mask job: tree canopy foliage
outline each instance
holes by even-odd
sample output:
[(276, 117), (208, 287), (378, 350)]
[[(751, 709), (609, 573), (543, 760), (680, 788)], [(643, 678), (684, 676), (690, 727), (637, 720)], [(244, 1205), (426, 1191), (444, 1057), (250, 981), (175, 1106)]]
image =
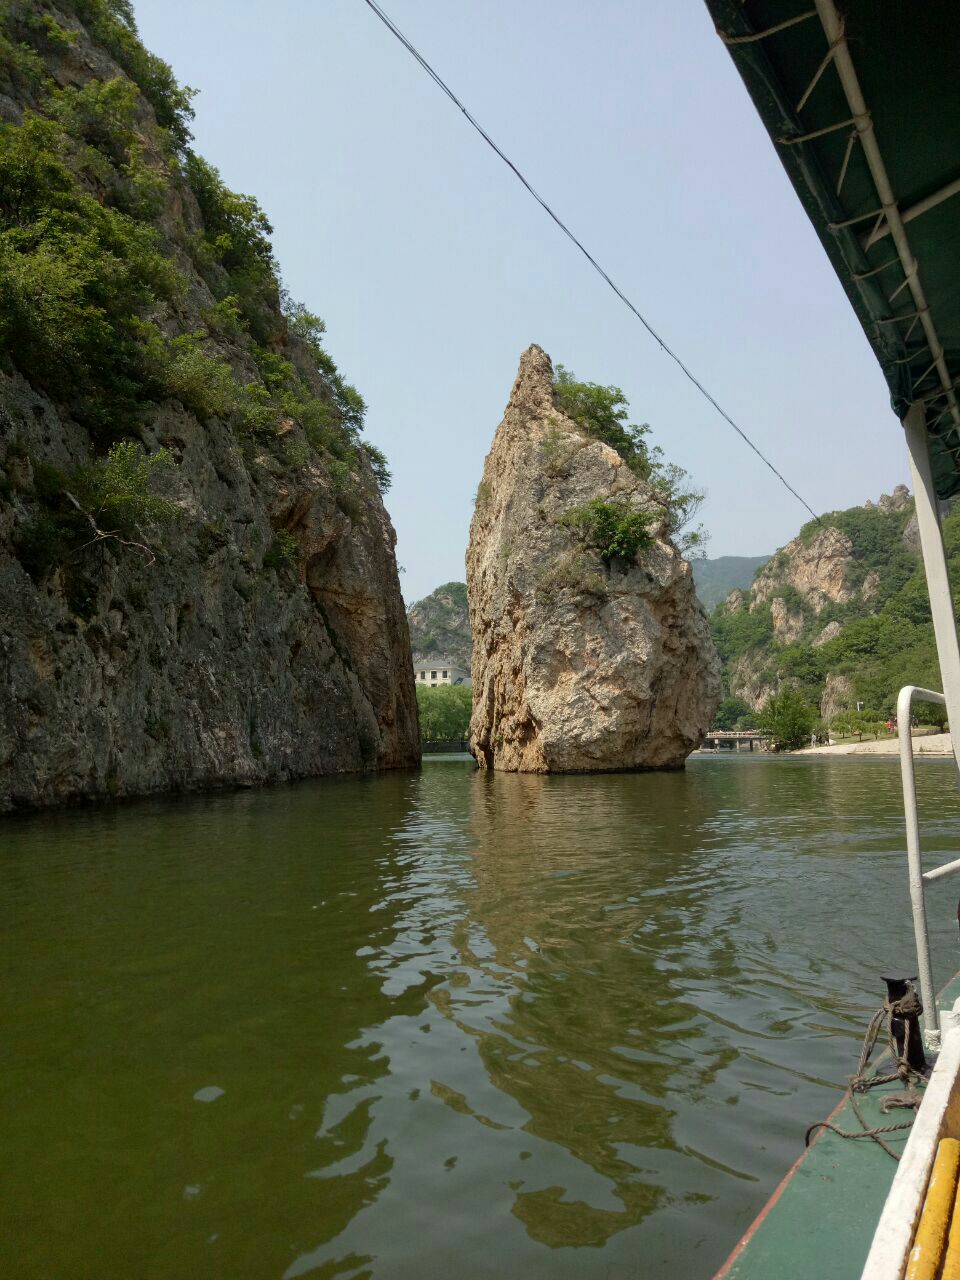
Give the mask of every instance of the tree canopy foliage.
[(713, 718), (712, 728), (729, 731), (741, 728), (750, 728), (755, 727), (756, 716), (746, 702), (741, 698), (734, 696), (727, 696), (721, 701)]
[(163, 492), (165, 477), (173, 463), (165, 448), (148, 455), (139, 444), (126, 440), (115, 443), (102, 460), (66, 472), (44, 463), (34, 467), (34, 484), (42, 507), (37, 517), (18, 528), (14, 543), (21, 563), (38, 582), (55, 566), (69, 566), (84, 548), (107, 541), (135, 547), (152, 559), (147, 530), (175, 519), (180, 509)]
[(424, 742), (462, 739), (466, 737), (469, 727), (472, 705), (472, 688), (465, 686), (439, 685), (435, 687), (417, 684), (416, 689), (420, 722), (421, 738)]
[(817, 718), (817, 712), (798, 690), (787, 689), (769, 700), (757, 717), (757, 728), (770, 735), (775, 745), (784, 750), (793, 750), (809, 743)]
[(575, 530), (586, 543), (598, 551), (602, 559), (608, 563), (615, 559), (632, 561), (640, 550), (650, 545), (653, 539), (649, 529), (651, 518), (649, 513), (636, 511), (625, 501), (608, 501), (598, 498), (567, 511), (562, 521)]

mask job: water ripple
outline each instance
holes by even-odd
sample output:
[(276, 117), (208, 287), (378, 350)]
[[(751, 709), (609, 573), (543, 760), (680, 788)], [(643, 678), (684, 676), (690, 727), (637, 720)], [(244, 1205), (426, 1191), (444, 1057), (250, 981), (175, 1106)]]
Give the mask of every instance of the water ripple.
[[(695, 760), (683, 774), (555, 778), (479, 775), (461, 761), (429, 762), (421, 774), (338, 780), (282, 790), (53, 815), (14, 824), (0, 863), (5, 945), (0, 1007), (7, 1040), (2, 1273), (70, 1280), (91, 1274), (206, 1275), (396, 1279), (453, 1272), (468, 1280), (515, 1274), (569, 1280), (644, 1276), (708, 1277), (800, 1149), (804, 1126), (832, 1107), (879, 996), (878, 973), (911, 961), (896, 770), (887, 762), (744, 759)], [(960, 854), (950, 770), (930, 761), (917, 771), (922, 809), (940, 808), (928, 838), (940, 858)], [(944, 978), (956, 967), (951, 889), (931, 887), (936, 961)], [(198, 1107), (191, 1096), (209, 1080), (222, 1090), (215, 1105)]]

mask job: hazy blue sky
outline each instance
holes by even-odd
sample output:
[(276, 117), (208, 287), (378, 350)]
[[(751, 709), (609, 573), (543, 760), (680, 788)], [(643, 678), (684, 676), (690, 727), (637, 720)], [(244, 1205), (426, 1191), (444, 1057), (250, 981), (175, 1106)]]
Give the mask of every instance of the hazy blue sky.
[[(146, 45), (171, 62), (180, 80), (199, 89), (194, 143), (234, 188), (257, 196), (274, 225), (276, 251), (289, 290), (327, 320), (329, 351), (369, 405), (367, 433), (388, 454), (395, 478), (387, 503), (398, 532), (404, 593), (409, 601), (462, 574), (475, 486), (524, 348), (535, 341), (584, 379), (620, 385), (664, 449), (706, 488), (710, 555), (767, 553), (795, 534), (806, 514), (682, 376), (361, 0), (135, 0)], [(881, 373), (700, 0), (386, 0), (388, 12), (710, 389), (818, 511), (859, 503), (908, 478), (905, 453)]]

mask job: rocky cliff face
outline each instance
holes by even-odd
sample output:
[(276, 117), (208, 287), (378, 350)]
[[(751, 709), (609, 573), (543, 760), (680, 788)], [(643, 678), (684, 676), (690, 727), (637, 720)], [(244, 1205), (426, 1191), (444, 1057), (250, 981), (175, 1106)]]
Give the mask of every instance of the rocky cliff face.
[[(775, 616), (774, 627), (777, 638), (786, 644), (797, 638), (802, 630), (802, 617), (794, 610), (790, 624), (786, 622), (785, 602), (780, 594), (785, 586), (796, 592), (807, 607), (818, 616), (828, 604), (845, 605), (857, 600), (870, 601), (876, 596), (881, 578), (877, 571), (869, 571), (860, 579), (851, 573), (857, 553), (850, 536), (840, 528), (827, 524), (813, 532), (812, 536), (798, 536), (781, 549), (757, 575), (750, 590), (749, 608), (753, 610), (768, 602), (781, 618), (779, 626)], [(915, 521), (912, 511), (912, 499), (905, 485), (897, 485), (891, 495), (882, 495), (876, 505), (868, 500), (863, 509), (889, 515), (910, 512), (901, 540), (911, 551), (915, 551), (913, 532)], [(728, 596), (727, 604), (739, 608), (742, 598), (738, 592), (736, 600)]]
[(895, 657), (899, 646), (909, 655), (915, 679), (927, 665), (922, 572), (918, 563), (913, 502), (906, 486), (898, 485), (891, 494), (857, 508), (824, 514), (778, 551), (758, 574), (749, 592), (734, 591), (713, 615), (713, 628), (725, 660), (725, 678), (729, 692), (757, 710), (784, 687), (800, 687), (827, 720), (856, 700), (875, 707), (895, 699), (900, 670)]
[(439, 587), (429, 595), (411, 606), (407, 614), (415, 666), (422, 659), (443, 657), (469, 672), (472, 655), (472, 636), (470, 628), (466, 584), (459, 582), (450, 582)]
[(849, 674), (839, 673), (828, 673), (821, 696), (820, 711), (822, 718), (828, 722), (835, 716), (849, 708), (854, 698), (854, 685), (853, 680)]
[[(118, 8), (89, 0), (45, 6), (42, 24), (30, 4), (9, 5), (1, 33), (20, 58), (0, 85), (0, 224), (0, 283), (7, 306), (0, 338), (0, 810), (92, 797), (276, 781), (324, 773), (413, 765), (419, 760), (419, 737), (408, 633), (394, 554), (395, 537), (374, 476), (379, 457), (356, 436), (362, 404), (318, 345), (319, 321), (281, 301), (262, 214), (248, 198), (233, 196), (185, 145), (185, 101), (165, 66), (145, 52)], [(13, 155), (37, 190), (13, 207), (8, 179)], [(52, 208), (64, 275), (41, 258)], [(106, 261), (118, 278), (139, 272), (146, 254), (153, 274), (116, 297)], [(101, 309), (95, 345), (85, 348), (93, 296)], [(38, 309), (38, 278), (55, 325)], [(60, 333), (59, 365), (47, 352)]]
[[(719, 666), (705, 616), (695, 596), (690, 568), (665, 536), (661, 512), (650, 489), (609, 446), (586, 437), (556, 408), (551, 360), (535, 345), (524, 354), (508, 406), (486, 460), (471, 531), (467, 563), (467, 583), (474, 640), (472, 746), (481, 767), (538, 772), (679, 767), (702, 739), (720, 696)], [(652, 541), (631, 558), (605, 560), (578, 532), (578, 512), (597, 499), (623, 510), (650, 513)]]
[(778, 552), (758, 575), (750, 591), (750, 609), (781, 599), (777, 593), (785, 586), (792, 587), (818, 615), (828, 603), (845, 603), (852, 598), (853, 590), (846, 582), (847, 570), (853, 559), (853, 546), (849, 537), (837, 528), (828, 526), (820, 530), (808, 543), (798, 536)]

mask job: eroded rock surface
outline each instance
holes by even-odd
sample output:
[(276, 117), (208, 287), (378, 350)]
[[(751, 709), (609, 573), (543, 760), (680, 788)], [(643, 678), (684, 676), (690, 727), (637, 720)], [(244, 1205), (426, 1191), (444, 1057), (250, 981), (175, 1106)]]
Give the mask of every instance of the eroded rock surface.
[(842, 673), (828, 673), (821, 697), (820, 710), (821, 717), (828, 722), (835, 716), (849, 707), (853, 693), (853, 681), (850, 675)]
[(882, 494), (877, 505), (882, 512), (893, 512), (903, 510), (911, 504), (912, 500), (907, 486), (903, 484), (898, 484), (891, 495)]
[[(415, 765), (421, 754), (410, 647), (394, 552), (395, 536), (381, 498), (370, 452), (348, 435), (332, 362), (305, 337), (303, 309), (284, 310), (268, 244), (246, 197), (229, 197), (209, 168), (206, 205), (189, 179), (191, 157), (175, 149), (168, 127), (176, 115), (170, 70), (140, 49), (127, 4), (42, 6), (11, 0), (0, 15), (0, 37), (30, 73), (5, 76), (0, 116), (31, 141), (6, 142), (30, 174), (50, 174), (9, 217), (33, 219), (5, 267), (10, 280), (21, 278), (16, 253), (30, 251), (52, 193), (70, 190), (83, 214), (91, 281), (65, 252), (49, 293), (51, 314), (69, 319), (61, 358), (91, 325), (108, 354), (128, 343), (127, 363), (98, 372), (83, 418), (68, 384), (37, 356), (47, 338), (6, 338), (0, 375), (0, 811), (99, 797), (272, 782), (325, 773)], [(121, 536), (108, 511), (99, 536), (91, 512), (69, 496), (86, 474), (102, 476), (109, 446), (122, 443), (171, 462), (166, 497), (174, 512), (162, 527), (146, 514)], [(135, 272), (132, 244), (169, 270), (167, 285), (152, 292)], [(234, 234), (247, 246), (244, 302), (225, 263)], [(111, 254), (99, 249), (89, 197), (111, 215)], [(73, 228), (73, 204), (55, 205), (54, 227)], [(89, 518), (92, 531), (67, 525), (75, 507)], [(40, 135), (30, 122), (37, 110), (56, 124)], [(192, 374), (171, 380), (169, 371), (180, 357)], [(219, 235), (215, 218), (247, 218)], [(126, 386), (123, 412), (106, 397)], [(156, 103), (174, 111), (161, 128)]]
[[(244, 464), (227, 429), (167, 405), (145, 437), (149, 443), (176, 438), (179, 458), (172, 489), (183, 515), (156, 541), (155, 560), (109, 543), (90, 550), (37, 584), (15, 554), (17, 532), (30, 518), (31, 477), (41, 462), (67, 468), (88, 458), (87, 440), (21, 379), (0, 378), (7, 433), (0, 432), (0, 477), (22, 471), (18, 487), (0, 506), (0, 809), (49, 805), (80, 797), (109, 797), (277, 781), (318, 774), (413, 765), (419, 760), (419, 735), (408, 634), (394, 555), (395, 536), (372, 479), (365, 478), (348, 504), (335, 490), (319, 461), (276, 476), (267, 459)], [(289, 535), (289, 555), (270, 557), (279, 532)]]
[(439, 587), (428, 596), (414, 603), (407, 611), (414, 665), (441, 657), (466, 670), (470, 670), (472, 643), (467, 602), (466, 585), (461, 582), (450, 582)]
[(781, 597), (774, 597), (771, 603), (771, 616), (774, 635), (778, 642), (784, 645), (792, 644), (800, 635), (804, 626), (804, 619), (802, 611), (798, 609), (791, 609), (785, 600)]
[[(815, 685), (819, 682), (827, 719), (845, 706), (854, 687), (847, 675), (834, 669), (849, 662), (849, 655), (833, 644), (851, 621), (881, 614), (892, 590), (910, 568), (901, 562), (893, 569), (890, 562), (901, 557), (899, 542), (913, 555), (919, 552), (916, 518), (910, 492), (901, 483), (891, 493), (861, 507), (826, 514), (819, 524), (809, 523), (759, 571), (749, 591), (730, 594), (714, 615), (726, 632), (726, 682), (732, 695), (742, 698), (756, 711), (783, 688), (800, 688), (812, 699)], [(744, 625), (738, 633), (725, 624), (745, 612), (752, 614), (753, 630)], [(885, 540), (890, 552), (886, 558), (877, 550)]]
[(769, 663), (755, 661), (749, 653), (737, 657), (730, 663), (726, 674), (731, 694), (742, 699), (755, 711), (759, 711), (771, 697), (780, 692), (781, 686), (779, 675), (771, 668)]
[(836, 638), (842, 632), (842, 626), (839, 621), (833, 620), (826, 625), (811, 641), (812, 648), (818, 648)]
[(825, 526), (808, 542), (798, 536), (790, 542), (758, 573), (751, 592), (750, 611), (772, 599), (783, 584), (793, 587), (818, 615), (828, 603), (847, 603), (856, 593), (846, 582), (847, 572), (853, 560), (853, 546), (848, 536), (834, 526)]
[[(703, 738), (720, 697), (720, 668), (705, 615), (696, 598), (689, 565), (666, 537), (662, 513), (650, 489), (609, 446), (584, 435), (555, 405), (550, 359), (537, 345), (525, 351), (510, 400), (487, 458), (471, 528), (466, 574), (474, 641), (472, 747), (481, 767), (534, 772), (557, 772), (679, 767)], [(653, 542), (630, 562), (613, 560), (609, 565), (563, 521), (573, 509), (596, 499), (627, 502), (635, 510), (655, 513)]]

